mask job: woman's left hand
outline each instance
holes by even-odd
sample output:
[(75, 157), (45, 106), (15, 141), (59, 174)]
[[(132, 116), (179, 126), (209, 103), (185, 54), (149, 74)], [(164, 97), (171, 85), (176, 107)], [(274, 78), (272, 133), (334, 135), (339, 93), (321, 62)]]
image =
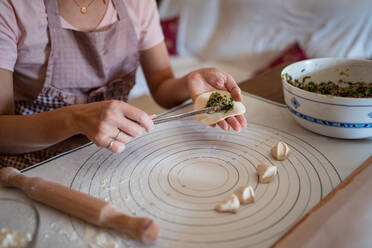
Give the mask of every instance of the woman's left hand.
[[(234, 100), (239, 102), (242, 101), (241, 91), (237, 84), (232, 77), (232, 76), (220, 70), (213, 68), (204, 68), (206, 69), (201, 69), (191, 72), (187, 77), (187, 83), (190, 95), (193, 101), (201, 94), (212, 91), (217, 90), (224, 90), (230, 92), (230, 93)], [(240, 131), (241, 128), (245, 128), (247, 126), (247, 122), (244, 115), (238, 115), (236, 116), (230, 117), (217, 123), (221, 128), (227, 131), (230, 126), (236, 131)]]

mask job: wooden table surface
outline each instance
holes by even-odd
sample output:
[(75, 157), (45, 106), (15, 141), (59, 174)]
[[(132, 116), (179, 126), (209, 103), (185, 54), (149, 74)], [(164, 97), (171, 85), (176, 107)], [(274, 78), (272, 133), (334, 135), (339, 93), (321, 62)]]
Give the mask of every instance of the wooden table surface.
[(279, 103), (284, 103), (284, 101), (281, 80), (281, 72), (283, 68), (289, 64), (282, 64), (252, 78), (245, 81), (239, 83), (240, 88), (244, 91)]

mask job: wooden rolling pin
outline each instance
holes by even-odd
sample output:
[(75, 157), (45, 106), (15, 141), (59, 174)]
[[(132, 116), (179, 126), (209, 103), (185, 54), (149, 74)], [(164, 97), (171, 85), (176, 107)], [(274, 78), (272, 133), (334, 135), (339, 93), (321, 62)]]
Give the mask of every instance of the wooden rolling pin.
[(20, 189), (26, 193), (30, 198), (57, 209), (63, 212), (79, 218), (83, 220), (101, 227), (113, 228), (131, 235), (135, 239), (144, 243), (150, 243), (157, 239), (159, 232), (159, 227), (154, 221), (148, 218), (142, 218), (129, 216), (122, 213), (113, 205), (102, 200), (59, 184), (36, 177), (30, 178), (23, 175), (16, 169), (8, 167), (0, 170), (0, 184), (7, 187), (14, 187)]

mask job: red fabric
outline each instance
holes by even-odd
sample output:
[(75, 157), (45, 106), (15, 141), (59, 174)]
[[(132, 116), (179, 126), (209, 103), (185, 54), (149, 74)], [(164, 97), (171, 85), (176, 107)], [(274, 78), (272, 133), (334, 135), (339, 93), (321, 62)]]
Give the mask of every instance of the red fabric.
[(177, 49), (177, 34), (178, 32), (179, 16), (171, 18), (161, 20), (160, 24), (162, 28), (164, 36), (164, 40), (168, 50), (169, 55), (176, 55), (178, 54)]
[(305, 53), (299, 45), (298, 43), (295, 43), (284, 51), (266, 67), (255, 73), (259, 74), (264, 72), (272, 68), (282, 64), (285, 63), (295, 62), (307, 59), (307, 57)]

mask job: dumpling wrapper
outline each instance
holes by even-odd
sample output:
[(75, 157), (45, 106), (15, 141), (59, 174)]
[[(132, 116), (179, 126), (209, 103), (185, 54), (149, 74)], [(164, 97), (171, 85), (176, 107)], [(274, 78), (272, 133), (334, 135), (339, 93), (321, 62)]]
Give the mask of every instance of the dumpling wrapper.
[(234, 193), (238, 198), (240, 202), (240, 204), (246, 204), (253, 203), (255, 200), (255, 195), (253, 187), (246, 185), (247, 186), (242, 186), (237, 189)]
[(259, 164), (257, 167), (257, 171), (259, 178), (259, 182), (264, 184), (269, 183), (272, 181), (277, 173), (277, 167), (275, 166), (264, 164)]
[[(209, 125), (215, 124), (222, 120), (223, 120), (231, 116), (235, 116), (237, 115), (244, 114), (246, 110), (244, 105), (243, 103), (234, 101), (234, 105), (233, 109), (225, 113), (224, 111), (210, 114), (205, 113), (203, 114), (196, 115), (196, 119), (200, 122), (204, 124)], [(200, 95), (196, 98), (194, 105), (194, 110), (199, 110), (205, 108), (212, 93), (216, 92), (220, 93), (223, 97), (225, 94), (228, 98), (232, 97), (230, 93), (226, 91), (217, 90), (215, 91), (207, 92)]]
[(286, 159), (288, 156), (291, 150), (286, 143), (282, 142), (278, 142), (271, 150), (271, 153), (273, 157), (277, 160), (281, 161)]
[(238, 198), (234, 193), (227, 198), (218, 204), (215, 209), (218, 212), (228, 212), (236, 214), (238, 212), (240, 205), (240, 203)]

